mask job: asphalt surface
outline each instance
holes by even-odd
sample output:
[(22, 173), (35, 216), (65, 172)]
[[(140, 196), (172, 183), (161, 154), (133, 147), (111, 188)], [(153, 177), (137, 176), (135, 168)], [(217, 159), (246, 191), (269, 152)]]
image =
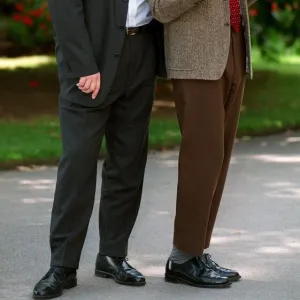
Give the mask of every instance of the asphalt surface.
[[(79, 286), (66, 292), (61, 299), (70, 300), (132, 300), (188, 299), (225, 300), (298, 300), (300, 296), (300, 134), (291, 133), (267, 138), (238, 141), (235, 148), (230, 172), (214, 234), (213, 242), (210, 251), (214, 259), (222, 265), (235, 268), (242, 274), (243, 280), (224, 290), (209, 290), (165, 283), (163, 279), (165, 263), (171, 249), (176, 190), (177, 166), (177, 152), (153, 153), (149, 155), (143, 200), (137, 223), (130, 242), (130, 262), (147, 276), (147, 287), (135, 288), (120, 286), (109, 280), (94, 277), (94, 264), (99, 242), (97, 219), (99, 204), (99, 191), (101, 180), (99, 175), (96, 203), (83, 253), (78, 277)], [(49, 247), (48, 243), (50, 215), (56, 175), (56, 168), (41, 167), (36, 169), (23, 169), (19, 171), (0, 173), (0, 300), (30, 299), (33, 286), (47, 271), (49, 263)]]

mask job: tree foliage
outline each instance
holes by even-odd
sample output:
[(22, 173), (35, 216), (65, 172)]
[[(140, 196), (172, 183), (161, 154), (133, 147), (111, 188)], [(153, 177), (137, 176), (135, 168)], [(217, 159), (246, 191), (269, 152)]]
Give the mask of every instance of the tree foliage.
[(250, 10), (250, 14), (254, 41), (261, 51), (261, 52), (266, 58), (275, 59), (282, 53), (288, 49), (294, 48), (299, 45), (300, 29), (300, 7), (299, 0), (277, 0), (276, 2), (269, 0), (265, 0), (263, 1), (258, 1)]
[[(300, 0), (258, 0), (255, 5), (250, 8), (250, 16), (253, 35), (253, 42), (260, 50), (264, 57), (275, 60), (277, 57), (288, 49), (295, 49), (298, 47), (300, 53), (300, 44), (299, 40), (300, 34)], [(6, 36), (9, 41), (13, 42), (16, 48), (20, 47), (23, 49), (31, 51), (41, 46), (49, 47), (52, 42), (52, 29), (51, 22), (46, 0), (0, 0), (0, 8), (8, 20), (7, 32)]]

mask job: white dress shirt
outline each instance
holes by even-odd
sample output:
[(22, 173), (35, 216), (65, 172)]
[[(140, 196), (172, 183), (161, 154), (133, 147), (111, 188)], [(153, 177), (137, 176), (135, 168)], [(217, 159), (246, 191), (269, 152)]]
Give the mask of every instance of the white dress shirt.
[(129, 0), (128, 12), (126, 24), (126, 27), (139, 27), (148, 24), (152, 21), (153, 17), (152, 16), (150, 7), (149, 0)]

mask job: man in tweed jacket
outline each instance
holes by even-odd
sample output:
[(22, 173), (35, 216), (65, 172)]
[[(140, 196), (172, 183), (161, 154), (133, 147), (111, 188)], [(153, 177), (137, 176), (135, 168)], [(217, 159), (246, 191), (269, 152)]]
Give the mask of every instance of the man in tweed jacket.
[(172, 79), (178, 120), (182, 135), (182, 139), (179, 158), (179, 174), (173, 250), (167, 264), (165, 277), (168, 282), (184, 283), (200, 287), (229, 287), (232, 282), (241, 279), (239, 273), (233, 270), (222, 268), (212, 260), (210, 254), (204, 254), (205, 249), (209, 248), (212, 234), (225, 183), (237, 128), (240, 110), (244, 92), (246, 76), (252, 77), (250, 30), (249, 26), (248, 7), (256, 1), (254, 0), (150, 0), (154, 18), (164, 24), (165, 30), (165, 49), (168, 77)]

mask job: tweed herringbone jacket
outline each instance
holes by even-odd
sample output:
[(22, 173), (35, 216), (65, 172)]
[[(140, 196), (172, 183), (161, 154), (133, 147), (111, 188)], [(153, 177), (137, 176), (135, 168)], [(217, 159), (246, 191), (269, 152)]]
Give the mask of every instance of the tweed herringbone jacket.
[[(221, 77), (225, 69), (227, 63), (230, 45), (231, 35), (229, 0), (150, 0), (152, 11), (154, 18), (164, 24), (165, 48), (166, 62), (168, 77), (176, 79), (191, 79), (216, 80)], [(246, 49), (246, 73), (252, 78), (251, 49), (250, 25), (249, 23), (248, 6), (254, 3), (257, 0), (240, 0)]]

